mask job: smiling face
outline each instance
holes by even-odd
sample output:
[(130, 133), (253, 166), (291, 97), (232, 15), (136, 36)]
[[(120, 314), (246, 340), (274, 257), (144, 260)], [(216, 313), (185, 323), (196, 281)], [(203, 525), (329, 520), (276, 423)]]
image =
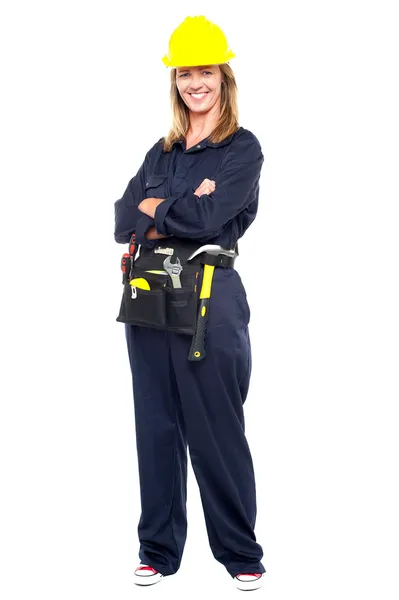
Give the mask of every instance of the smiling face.
[(222, 75), (221, 71), (218, 65), (208, 65), (210, 66), (178, 67), (176, 70), (176, 85), (183, 100), (190, 110), (197, 113), (202, 113), (207, 112), (220, 102)]

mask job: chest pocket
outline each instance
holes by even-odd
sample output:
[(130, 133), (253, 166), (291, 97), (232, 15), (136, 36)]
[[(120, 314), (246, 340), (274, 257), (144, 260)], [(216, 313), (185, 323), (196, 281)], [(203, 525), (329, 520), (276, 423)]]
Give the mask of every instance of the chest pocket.
[(160, 198), (164, 198), (171, 194), (168, 193), (167, 175), (158, 175), (149, 175), (145, 183), (145, 198), (153, 197)]

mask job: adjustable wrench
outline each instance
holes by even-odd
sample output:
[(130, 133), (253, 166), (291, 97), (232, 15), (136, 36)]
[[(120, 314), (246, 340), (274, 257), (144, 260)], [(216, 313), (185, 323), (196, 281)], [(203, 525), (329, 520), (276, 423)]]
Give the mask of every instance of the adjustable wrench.
[(165, 271), (171, 276), (173, 288), (180, 288), (182, 287), (180, 279), (180, 274), (183, 268), (178, 257), (176, 257), (176, 262), (172, 263), (170, 260), (170, 255), (164, 260), (163, 264)]

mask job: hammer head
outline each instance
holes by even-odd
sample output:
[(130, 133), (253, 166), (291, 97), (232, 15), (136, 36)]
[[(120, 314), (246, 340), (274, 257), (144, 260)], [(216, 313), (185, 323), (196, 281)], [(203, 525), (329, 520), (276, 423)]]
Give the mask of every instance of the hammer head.
[(222, 254), (227, 256), (232, 257), (236, 256), (236, 254), (235, 250), (215, 249), (210, 249), (206, 251), (209, 254), (214, 255), (218, 255)]

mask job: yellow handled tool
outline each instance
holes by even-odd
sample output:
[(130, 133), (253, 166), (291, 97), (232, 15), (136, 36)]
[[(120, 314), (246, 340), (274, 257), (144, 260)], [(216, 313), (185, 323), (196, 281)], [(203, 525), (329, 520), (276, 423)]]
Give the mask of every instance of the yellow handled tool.
[(193, 361), (201, 360), (205, 355), (205, 335), (208, 318), (209, 308), (209, 303), (210, 299), (212, 282), (215, 266), (206, 264), (204, 264), (204, 273), (200, 295), (200, 299), (197, 320), (196, 330), (193, 337), (188, 360)]
[(146, 290), (150, 290), (151, 289), (149, 284), (147, 280), (143, 278), (135, 278), (130, 281), (130, 285), (137, 288)]

